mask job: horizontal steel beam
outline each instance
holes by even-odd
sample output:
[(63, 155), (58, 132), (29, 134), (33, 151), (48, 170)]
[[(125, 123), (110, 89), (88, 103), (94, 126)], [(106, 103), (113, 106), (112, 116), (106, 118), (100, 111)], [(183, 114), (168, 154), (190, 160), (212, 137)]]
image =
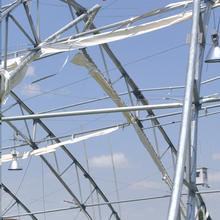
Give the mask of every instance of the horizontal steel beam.
[(163, 104), (147, 105), (137, 106), (125, 107), (109, 108), (101, 109), (83, 110), (77, 111), (63, 112), (53, 113), (39, 114), (35, 114), (18, 116), (2, 117), (2, 121), (7, 121), (26, 120), (31, 119), (50, 118), (58, 117), (73, 116), (86, 115), (97, 114), (112, 113), (125, 112), (134, 111), (154, 109), (163, 109), (176, 108), (180, 108), (182, 107), (182, 103), (171, 103), (169, 104)]

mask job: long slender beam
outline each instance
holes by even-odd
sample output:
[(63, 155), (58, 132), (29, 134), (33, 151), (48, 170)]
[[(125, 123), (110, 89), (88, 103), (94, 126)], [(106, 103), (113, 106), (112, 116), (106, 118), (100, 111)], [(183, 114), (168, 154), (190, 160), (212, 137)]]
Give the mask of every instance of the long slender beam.
[(194, 0), (192, 28), (191, 33), (191, 39), (187, 74), (186, 85), (183, 110), (182, 122), (179, 143), (179, 147), (178, 151), (176, 168), (173, 188), (170, 203), (168, 215), (168, 220), (177, 220), (179, 213), (179, 208), (181, 197), (181, 193), (183, 184), (184, 172), (187, 148), (189, 145), (188, 139), (189, 139), (190, 132), (191, 112), (193, 96), (193, 88), (196, 64), (197, 49), (198, 39), (199, 21), (200, 9), (200, 0)]
[(95, 114), (114, 113), (123, 112), (136, 111), (154, 109), (165, 109), (176, 108), (180, 108), (182, 107), (182, 103), (170, 103), (166, 104), (160, 104), (150, 105), (138, 106), (124, 107), (112, 108), (100, 109), (86, 110), (76, 111), (64, 112), (52, 113), (38, 114), (24, 115), (20, 116), (16, 116), (2, 117), (2, 121), (9, 121), (24, 120), (31, 119), (50, 118), (58, 117), (73, 116), (88, 115)]
[[(104, 193), (96, 183), (92, 177), (90, 175), (83, 167), (80, 163), (64, 145), (60, 147), (67, 155), (78, 167), (84, 174), (84, 175), (90, 182), (96, 190), (97, 192), (102, 198), (105, 202), (109, 202), (107, 198)], [(54, 138), (54, 140), (56, 143), (60, 143), (61, 142), (49, 128), (39, 119), (34, 121), (39, 124), (46, 133), (52, 138)], [(34, 112), (26, 105), (25, 104), (13, 91), (11, 91), (11, 95), (26, 111), (30, 114), (34, 114)], [(108, 206), (111, 211), (115, 214), (117, 220), (120, 220), (120, 218), (117, 213), (113, 206), (110, 203)]]
[(23, 202), (18, 198), (17, 197), (16, 195), (9, 190), (9, 188), (8, 188), (2, 183), (1, 182), (0, 188), (2, 188), (6, 193), (10, 195), (10, 197), (14, 199), (28, 214), (33, 220), (37, 220), (37, 219), (31, 212)]
[[(0, 40), (0, 64), (2, 67), (2, 58), (1, 60), (2, 52), (2, 18), (0, 21), (0, 37), (1, 35)], [(2, 117), (0, 113), (0, 157), (3, 157), (1, 156), (2, 154), (2, 124), (1, 119)], [(0, 220), (4, 219), (2, 217), (3, 212), (2, 214), (2, 190), (0, 187)], [(3, 71), (0, 71), (0, 84), (2, 88), (3, 80)], [(2, 165), (0, 168), (0, 184), (2, 184)], [(2, 111), (2, 107), (1, 102), (0, 100), (0, 112)], [(0, 0), (0, 10), (2, 6), (2, 0)], [(1, 87), (0, 89), (2, 89)], [(1, 90), (0, 92), (1, 94)]]
[[(201, 78), (203, 65), (204, 55), (206, 44), (206, 38), (208, 30), (208, 26), (210, 18), (211, 8), (214, 3), (214, 2), (210, 0), (206, 0), (206, 10), (203, 19), (201, 13), (200, 14), (200, 32), (202, 33), (203, 37), (199, 47), (199, 54), (197, 58), (196, 67), (194, 86), (195, 89), (193, 90), (194, 96), (194, 103), (192, 111), (191, 134), (191, 145), (189, 148), (190, 156), (189, 154), (190, 158), (189, 168), (188, 168), (190, 176), (189, 177), (189, 182), (191, 186), (191, 189), (189, 189), (187, 212), (187, 219), (190, 220), (194, 220), (195, 216), (196, 196), (196, 192), (194, 191), (198, 190), (196, 187), (196, 179), (197, 157), (197, 143), (198, 127), (198, 123), (199, 113), (201, 106), (199, 97), (200, 97)], [(205, 206), (205, 204), (201, 196), (199, 197), (200, 203), (201, 204), (197, 206)], [(197, 95), (194, 94), (196, 93)]]
[(37, 33), (32, 17), (30, 12), (29, 7), (26, 1), (23, 1), (24, 8), (29, 22), (32, 32), (33, 35), (35, 40), (37, 46), (40, 42), (40, 40)]

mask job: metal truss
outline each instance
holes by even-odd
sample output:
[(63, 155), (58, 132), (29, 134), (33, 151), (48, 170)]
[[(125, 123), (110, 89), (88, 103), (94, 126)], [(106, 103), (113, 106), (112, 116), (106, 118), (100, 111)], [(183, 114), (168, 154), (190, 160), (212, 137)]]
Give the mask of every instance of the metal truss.
[[(186, 124), (192, 123), (191, 131), (193, 136), (189, 149), (192, 153), (192, 158), (188, 158), (190, 164), (185, 164), (187, 144), (180, 146), (187, 141), (185, 136), (185, 142), (180, 143), (179, 152), (160, 122), (152, 108), (145, 109), (152, 124), (155, 141), (155, 147), (152, 143), (144, 129), (143, 121), (131, 111), (126, 111), (122, 113), (128, 124), (132, 125), (139, 139), (151, 157), (157, 168), (161, 174), (162, 178), (172, 192), (169, 220), (176, 220), (179, 216), (179, 208), (184, 219), (190, 220), (194, 218), (191, 213), (195, 213), (195, 200), (206, 210), (205, 202), (195, 186), (196, 148), (197, 125), (198, 121), (198, 113), (201, 108), (201, 102), (199, 94), (201, 79), (202, 62), (204, 54), (206, 29), (208, 22), (212, 4), (208, 1), (208, 5), (205, 10), (205, 19), (202, 18), (202, 12), (200, 8), (200, 1), (195, 1), (197, 4), (197, 18), (193, 18), (200, 21), (194, 29), (199, 30), (204, 35), (200, 44), (200, 50), (197, 59), (198, 67), (192, 67), (191, 71), (196, 69), (196, 77), (191, 80), (191, 92), (188, 97), (185, 97), (185, 104), (189, 97), (188, 106), (183, 108), (188, 108), (189, 112), (184, 114), (186, 118), (185, 127), (181, 130), (189, 134), (189, 127), (186, 129)], [(93, 22), (100, 8), (98, 5), (88, 10), (84, 7), (74, 0), (59, 0), (69, 8), (73, 20), (59, 30), (42, 41), (40, 37), (39, 29), (40, 24), (35, 25), (33, 19), (28, 3), (30, 0), (18, 0), (1, 8), (1, 22), (5, 22), (4, 52), (2, 58), (4, 62), (3, 70), (7, 72), (8, 52), (8, 37), (9, 18), (17, 26), (24, 36), (31, 44), (31, 48), (26, 48), (15, 53), (24, 55), (20, 63), (12, 71), (12, 80), (16, 81), (17, 73), (23, 71), (23, 69), (35, 60), (51, 56), (51, 53), (42, 58), (41, 46), (47, 43), (54, 42), (58, 36), (74, 27), (78, 30), (77, 24), (82, 21), (85, 23), (81, 32), (77, 33), (75, 37), (82, 36), (86, 33), (96, 34), (100, 33), (101, 28), (96, 28)], [(73, 201), (87, 219), (96, 219), (86, 207), (86, 203), (91, 196), (96, 192), (98, 196), (105, 202), (109, 213), (109, 220), (113, 215), (116, 220), (122, 219), (121, 218), (103, 191), (98, 185), (90, 174), (73, 154), (66, 146), (62, 145), (61, 148), (65, 156), (70, 162), (67, 167), (62, 167), (64, 171), (62, 173), (45, 155), (39, 155), (42, 160), (71, 197)], [(127, 107), (118, 93), (113, 87), (109, 75), (107, 80), (85, 48), (79, 50), (84, 63), (82, 66), (87, 68), (90, 75), (116, 105), (118, 107)], [(10, 121), (10, 117), (5, 122), (22, 140), (34, 150), (39, 149), (35, 134), (40, 130), (46, 133), (47, 137), (57, 143), (61, 143), (61, 141), (55, 134), (41, 119), (33, 119), (32, 129), (24, 119), (24, 122), (27, 134)], [(105, 52), (117, 68), (125, 82), (131, 105), (134, 105), (134, 100), (139, 103), (145, 106), (149, 105), (149, 101), (123, 66), (117, 57), (110, 48), (108, 44), (99, 45)], [(157, 144), (156, 129), (162, 136), (167, 145), (173, 159), (174, 169), (177, 169), (174, 180), (162, 160)], [(36, 113), (22, 101), (15, 92), (12, 91), (13, 86), (9, 85), (4, 95), (10, 94), (20, 108), (23, 116), (26, 111), (30, 116)], [(66, 180), (61, 176), (75, 164), (78, 187), (78, 192), (73, 191)], [(23, 27), (12, 13), (17, 7), (22, 5), (23, 6), (30, 30), (31, 34)], [(7, 193), (29, 214), (32, 219), (37, 219), (25, 205), (6, 186), (1, 183), (3, 190)], [(84, 181), (92, 186), (91, 191), (86, 200), (83, 202), (81, 181)], [(189, 193), (188, 204), (184, 203), (181, 197), (181, 191), (183, 183), (188, 189)], [(194, 119), (190, 121), (189, 117), (193, 112)], [(198, 45), (198, 39), (194, 39), (195, 47)], [(74, 17), (74, 9), (76, 13), (77, 18)], [(194, 38), (198, 38), (196, 31)], [(196, 55), (194, 50), (191, 54)], [(57, 52), (52, 55), (62, 53)], [(189, 110), (193, 106), (192, 112)], [(0, 119), (4, 119), (3, 114)]]
[[(165, 177), (166, 182), (172, 192), (173, 184), (171, 180), (160, 159), (160, 155), (158, 155), (149, 141), (145, 135), (142, 129), (143, 126), (141, 122), (131, 114), (124, 114), (128, 121), (128, 122), (132, 123), (140, 139), (150, 154), (153, 160), (157, 166), (161, 173), (163, 177)], [(144, 96), (135, 83), (121, 64), (120, 62), (107, 44), (101, 45), (115, 65), (124, 78), (126, 83), (130, 86), (132, 92), (137, 100), (141, 102), (144, 105), (149, 105), (148, 100)], [(95, 70), (94, 73), (100, 72), (99, 76), (97, 75), (92, 75), (93, 77), (100, 85), (114, 102), (119, 106), (123, 106), (123, 102), (119, 103), (113, 100), (120, 100), (120, 98), (111, 86), (102, 76), (101, 72), (97, 68), (87, 53), (85, 49), (82, 49), (83, 53), (88, 60), (93, 65)], [(177, 151), (166, 132), (160, 124), (157, 118), (152, 118), (152, 124), (158, 128), (170, 148), (172, 153), (177, 157)], [(206, 12), (204, 24), (203, 23), (201, 13), (200, 16), (200, 24), (201, 32), (203, 36), (207, 33), (204, 33), (204, 27), (207, 27), (207, 23), (209, 19), (210, 11), (212, 2), (207, 8), (207, 12)], [(74, 0), (66, 1), (73, 6), (78, 13), (78, 15), (86, 11), (86, 8), (79, 4)], [(202, 62), (204, 54), (205, 43), (204, 41), (205, 37), (204, 36), (199, 57), (200, 59), (200, 63), (198, 62), (200, 66), (198, 67), (200, 72), (202, 67)], [(195, 196), (194, 190), (199, 191), (198, 190), (194, 182), (194, 189), (193, 191), (187, 180), (184, 180), (183, 182)], [(182, 215), (186, 220), (186, 210), (182, 202), (180, 204)], [(205, 205), (201, 195), (199, 193), (197, 196), (199, 203)], [(155, 116), (154, 112), (150, 108), (147, 112), (149, 116)], [(197, 88), (194, 93), (195, 98), (198, 102), (199, 96), (196, 96)], [(91, 25), (91, 30), (96, 28), (94, 24)], [(202, 82), (199, 80), (196, 87)], [(194, 180), (195, 182), (195, 170), (192, 175), (194, 175)], [(188, 213), (194, 213), (188, 209)], [(111, 91), (108, 92), (109, 87)], [(198, 108), (197, 110), (197, 116), (198, 114)], [(62, 0), (60, 1), (67, 2)], [(193, 219), (193, 216), (190, 217)], [(128, 92), (129, 94), (129, 87)]]
[[(28, 1), (16, 1), (12, 3), (3, 7), (1, 18), (1, 23), (5, 17), (6, 21), (5, 41), (4, 64), (4, 68), (7, 69), (8, 47), (8, 17), (12, 20), (24, 35), (33, 45), (35, 49), (27, 54), (23, 59), (21, 64), (16, 68), (13, 71), (12, 75), (16, 75), (16, 73), (20, 71), (37, 57), (39, 56), (39, 51), (38, 46), (41, 42), (38, 31), (35, 27), (32, 16), (29, 9)], [(93, 188), (92, 193), (96, 192), (98, 196), (106, 202), (108, 207), (110, 211), (110, 215), (115, 217), (115, 219), (120, 219), (117, 212), (109, 202), (107, 198), (104, 193), (87, 171), (73, 155), (65, 146), (61, 146), (61, 148), (67, 156), (72, 162), (64, 171), (64, 172), (68, 169), (73, 165), (76, 167), (78, 176), (79, 175), (91, 184)], [(36, 133), (36, 128), (37, 124), (47, 133), (48, 137), (52, 138), (57, 143), (61, 142), (49, 128), (40, 120), (34, 120), (33, 127), (33, 133), (32, 138), (27, 124), (25, 121), (26, 129), (27, 127), (28, 137), (23, 133), (14, 125), (10, 122), (7, 123), (9, 127), (10, 127), (33, 149), (38, 149), (38, 147), (34, 140), (34, 137)], [(70, 188), (67, 183), (62, 177), (63, 173), (59, 173), (51, 162), (49, 162), (42, 154), (40, 157), (57, 179), (61, 183), (65, 189), (71, 196), (76, 205), (80, 208), (85, 215), (87, 219), (93, 219), (86, 209), (84, 202), (80, 199), (76, 195)], [(25, 30), (22, 26), (17, 20), (11, 13), (20, 5), (23, 5), (29, 24), (34, 40)], [(90, 14), (90, 12), (81, 16), (59, 31), (47, 38), (46, 41), (51, 41), (57, 37), (58, 35), (67, 30), (73, 26), (82, 19)], [(21, 107), (22, 111), (24, 110), (30, 114), (35, 114), (29, 107), (24, 104), (15, 93), (11, 91), (11, 95)], [(28, 213), (32, 212), (19, 200), (10, 192), (6, 186), (2, 188), (9, 193)], [(94, 18), (98, 10), (96, 9), (90, 18)], [(36, 219), (31, 213), (30, 215), (31, 218)], [(89, 195), (85, 203), (89, 198), (93, 195)], [(82, 175), (78, 174), (78, 172), (80, 171)], [(78, 183), (80, 188), (80, 181), (79, 183)]]

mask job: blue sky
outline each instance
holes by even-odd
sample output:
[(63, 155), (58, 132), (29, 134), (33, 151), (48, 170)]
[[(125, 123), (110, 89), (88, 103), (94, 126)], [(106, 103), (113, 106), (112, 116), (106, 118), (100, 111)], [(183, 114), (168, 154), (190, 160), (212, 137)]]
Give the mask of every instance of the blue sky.
[[(148, 153), (139, 140), (133, 128), (129, 126), (108, 135), (94, 138), (86, 141), (91, 175), (106, 195), (110, 201), (117, 201), (114, 179), (111, 162), (110, 145), (114, 155), (120, 200), (166, 195), (170, 192), (166, 184), (162, 181), (162, 177)], [(110, 47), (140, 89), (184, 85), (185, 81), (189, 46), (186, 42), (187, 36), (190, 32), (191, 20), (173, 26), (140, 36), (110, 43)], [(29, 67), (26, 77), (14, 90), (17, 95), (35, 112), (43, 112), (55, 108), (106, 96), (102, 89), (88, 73), (87, 69), (74, 65), (70, 61), (78, 51), (71, 51), (33, 62)], [(9, 163), (3, 164), (3, 181), (13, 192), (17, 192), (18, 197), (33, 211), (53, 209), (71, 206), (63, 201), (72, 199), (59, 183), (39, 157), (34, 157), (30, 159), (19, 161), (23, 168), (22, 172), (11, 172), (7, 170)], [(220, 182), (219, 115), (215, 115), (199, 119), (198, 151), (198, 167), (208, 167), (210, 190), (219, 189)], [(159, 1), (105, 0), (82, 0), (77, 2), (88, 8), (100, 3), (102, 7), (94, 21), (97, 27), (139, 15), (164, 6), (172, 2), (169, 1)], [(126, 122), (121, 113), (87, 116), (80, 116), (64, 118), (44, 119), (45, 124), (58, 136), (73, 134), (85, 130), (95, 129)], [(60, 1), (48, 0), (40, 0), (40, 15), (41, 41), (72, 20), (67, 6)], [(122, 219), (153, 219), (162, 220), (167, 214), (169, 199), (121, 204)], [(178, 99), (182, 100), (184, 95), (184, 89), (170, 90), (147, 92), (143, 93), (151, 104), (174, 102)], [(14, 51), (31, 46), (10, 20), (9, 29), (9, 50)], [(123, 79), (117, 80), (122, 76), (105, 53), (106, 62), (110, 73), (112, 82), (116, 81), (113, 86), (118, 93), (126, 91), (126, 85)], [(218, 207), (220, 202), (218, 194), (203, 196), (213, 219), (217, 219), (219, 215)], [(78, 197), (80, 198), (75, 167), (73, 165), (63, 176), (65, 180)], [(110, 99), (89, 104), (67, 109), (66, 111), (115, 107), (114, 103)], [(86, 163), (83, 142), (78, 143), (67, 147), (86, 169)], [(86, 49), (106, 78), (105, 69), (99, 47), (97, 46)], [(202, 81), (219, 76), (219, 70), (220, 64), (204, 64)], [(177, 149), (180, 127), (180, 123), (163, 126)], [(73, 220), (79, 211), (68, 211), (53, 214), (39, 215), (39, 219), (57, 219), (61, 217)], [(201, 97), (219, 93), (219, 80), (201, 86)], [(7, 125), (3, 123), (3, 147), (14, 144), (13, 138), (15, 134)], [(64, 170), (71, 162), (61, 149), (58, 149), (56, 154), (60, 170)], [(210, 47), (210, 32), (218, 21), (220, 9), (211, 14), (206, 53)], [(28, 24), (24, 15), (24, 9), (20, 6), (12, 13), (20, 23), (28, 28)], [(169, 152), (163, 156), (162, 160), (170, 174), (173, 174), (173, 166), (171, 156)], [(89, 184), (80, 173), (83, 200), (89, 195)], [(161, 155), (165, 152), (168, 146), (162, 138), (158, 131), (157, 132), (159, 150)], [(21, 114), (20, 107), (16, 105), (4, 114), (8, 116)], [(38, 125), (36, 140), (46, 139), (47, 134)], [(175, 122), (181, 119), (181, 115), (160, 120), (161, 123)], [(16, 122), (15, 125), (28, 136), (24, 122)], [(51, 74), (57, 75), (35, 84), (30, 84), (35, 80)], [(22, 209), (15, 206), (6, 215), (23, 213)], [(146, 129), (146, 133), (154, 146), (155, 142), (152, 129)], [(4, 192), (3, 197), (3, 209), (9, 206), (10, 200)], [(163, 114), (181, 110), (175, 109), (173, 110), (156, 110), (155, 114)], [(102, 208), (102, 219), (108, 219), (108, 212), (107, 208)], [(31, 10), (35, 20), (36, 0), (32, 1)], [(50, 154), (45, 157), (55, 166), (54, 154)], [(15, 102), (10, 96), (7, 103), (3, 106), (3, 110)], [(125, 105), (131, 106), (128, 96), (122, 96)], [(20, 152), (29, 151), (30, 146), (16, 149)], [(42, 147), (51, 144), (49, 140), (38, 145)], [(144, 23), (162, 16), (157, 16), (141, 21)], [(151, 127), (151, 122), (144, 122), (144, 128)], [(164, 17), (181, 11), (177, 11), (161, 15)], [(80, 213), (76, 219), (85, 219), (84, 215)], [(75, 33), (75, 29), (71, 29), (67, 34), (71, 35)], [(139, 116), (146, 117), (146, 113), (142, 111)], [(99, 209), (95, 208), (95, 214), (97, 219)], [(28, 126), (32, 129), (32, 121), (28, 121)], [(209, 112), (219, 111), (217, 107)], [(3, 5), (9, 2), (3, 0)], [(15, 145), (22, 142), (15, 141)], [(80, 23), (79, 28), (84, 27)], [(118, 211), (118, 205), (114, 208)], [(26, 216), (20, 219), (28, 219)], [(200, 190), (207, 190), (205, 187)]]

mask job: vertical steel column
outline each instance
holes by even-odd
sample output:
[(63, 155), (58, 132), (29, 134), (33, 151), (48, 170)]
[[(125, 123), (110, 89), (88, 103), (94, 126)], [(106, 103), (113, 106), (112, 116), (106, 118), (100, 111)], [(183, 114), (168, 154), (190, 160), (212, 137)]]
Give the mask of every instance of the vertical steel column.
[(198, 123), (198, 116), (200, 108), (199, 97), (200, 91), (201, 77), (203, 65), (205, 47), (206, 43), (206, 36), (208, 31), (208, 27), (210, 16), (212, 6), (214, 2), (210, 0), (206, 0), (206, 9), (203, 20), (201, 14), (200, 21), (200, 29), (202, 36), (202, 42), (200, 42), (199, 55), (197, 59), (195, 78), (195, 83), (194, 85), (197, 91), (197, 95), (193, 95), (195, 96), (195, 104), (192, 111), (193, 111), (192, 117), (191, 128), (191, 145), (190, 149), (191, 153), (191, 157), (190, 178), (190, 182), (191, 188), (189, 191), (187, 206), (187, 219), (190, 220), (194, 220), (195, 218), (195, 208), (196, 196), (195, 192), (196, 186), (196, 178), (197, 156), (197, 145)]
[[(2, 10), (1, 12), (2, 5), (2, 1), (0, 0), (0, 64), (2, 64)], [(1, 99), (0, 102), (0, 157), (1, 159), (2, 143), (2, 114), (1, 115), (2, 110), (1, 103)], [(0, 220), (4, 219), (2, 217), (2, 190), (3, 190), (1, 186), (0, 188)], [(0, 165), (0, 186), (2, 183), (2, 165)], [(2, 75), (3, 71), (1, 71), (0, 74), (0, 91), (2, 88)], [(1, 94), (1, 90), (0, 92)]]
[(193, 92), (194, 79), (195, 71), (197, 50), (198, 36), (199, 25), (200, 5), (200, 0), (194, 0), (193, 11), (193, 16), (191, 34), (191, 38), (189, 56), (187, 75), (186, 83), (185, 88), (185, 93), (183, 111), (181, 130), (180, 135), (179, 142), (179, 146), (177, 160), (175, 175), (173, 188), (170, 203), (168, 215), (168, 220), (177, 220), (178, 217), (181, 194), (183, 184), (184, 170), (186, 157), (187, 147), (189, 145), (188, 141), (190, 129), (191, 115)]

